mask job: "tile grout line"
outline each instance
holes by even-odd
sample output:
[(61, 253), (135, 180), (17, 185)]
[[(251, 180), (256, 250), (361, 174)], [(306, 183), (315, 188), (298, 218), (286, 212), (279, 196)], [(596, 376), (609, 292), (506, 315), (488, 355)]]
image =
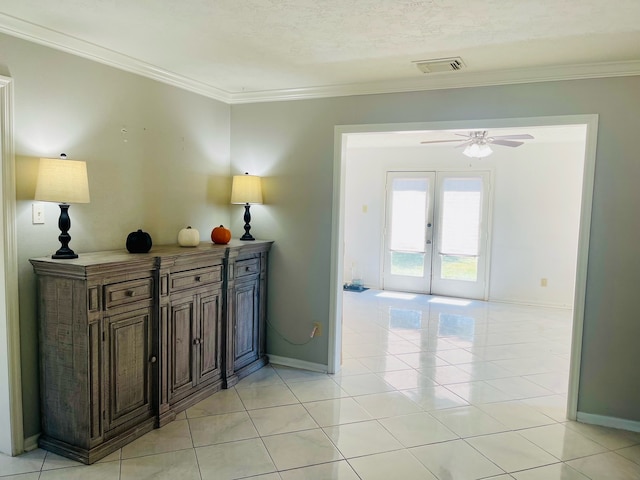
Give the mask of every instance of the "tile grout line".
[(185, 419), (186, 419), (192, 445), (192, 448), (194, 456), (196, 460), (196, 465), (198, 470), (198, 474), (200, 478), (200, 480), (202, 480), (203, 477), (197, 452), (193, 437), (193, 433), (191, 429), (190, 419), (189, 418), (187, 412), (187, 408), (185, 411), (184, 409), (185, 415)]

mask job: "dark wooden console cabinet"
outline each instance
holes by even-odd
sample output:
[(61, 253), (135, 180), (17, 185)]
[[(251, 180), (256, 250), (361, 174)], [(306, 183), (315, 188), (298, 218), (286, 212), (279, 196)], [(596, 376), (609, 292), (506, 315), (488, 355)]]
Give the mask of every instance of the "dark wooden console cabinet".
[(39, 442), (44, 449), (87, 463), (93, 463), (145, 433), (174, 419), (176, 414), (222, 388), (233, 386), (238, 380), (266, 364), (265, 345), (267, 255), (272, 241), (243, 242), (233, 241), (228, 245), (202, 244), (196, 247), (161, 246), (146, 254), (130, 254), (124, 251), (86, 253), (74, 260), (31, 259), (37, 277), (40, 359), (42, 432)]
[(230, 252), (227, 265), (228, 272), (227, 295), (227, 311), (230, 319), (228, 326), (232, 330), (232, 334), (226, 336), (228, 356), (225, 375), (225, 389), (235, 385), (238, 380), (267, 364), (266, 349), (265, 325), (266, 313), (266, 252), (256, 249), (247, 249), (243, 251), (236, 251)]

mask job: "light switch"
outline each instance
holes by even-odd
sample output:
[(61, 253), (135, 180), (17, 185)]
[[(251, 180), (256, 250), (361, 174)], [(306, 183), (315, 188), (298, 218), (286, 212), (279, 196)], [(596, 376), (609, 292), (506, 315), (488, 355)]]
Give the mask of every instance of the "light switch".
[(44, 205), (41, 203), (35, 203), (33, 204), (32, 205), (32, 223), (35, 224), (44, 224)]
[(368, 209), (368, 206), (367, 205), (363, 205), (362, 207), (362, 211), (363, 213), (367, 213)]

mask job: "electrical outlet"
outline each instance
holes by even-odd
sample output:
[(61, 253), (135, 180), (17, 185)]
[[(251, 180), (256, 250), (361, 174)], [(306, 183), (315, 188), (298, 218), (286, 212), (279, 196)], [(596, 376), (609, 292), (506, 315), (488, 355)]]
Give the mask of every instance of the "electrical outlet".
[(32, 224), (44, 224), (44, 205), (41, 203), (36, 203), (32, 204)]
[(321, 323), (317, 322), (314, 322), (313, 325), (313, 333), (312, 337), (314, 337), (321, 336), (322, 334)]
[(540, 285), (542, 287), (547, 287), (548, 282), (547, 278), (541, 278)]

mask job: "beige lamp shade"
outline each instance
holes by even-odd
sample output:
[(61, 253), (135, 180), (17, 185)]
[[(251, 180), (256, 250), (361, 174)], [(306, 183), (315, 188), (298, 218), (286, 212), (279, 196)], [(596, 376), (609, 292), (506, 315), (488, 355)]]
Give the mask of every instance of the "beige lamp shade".
[(242, 175), (233, 176), (232, 186), (231, 201), (232, 204), (262, 204), (263, 202), (262, 196), (261, 179), (260, 177), (246, 174)]
[(38, 177), (35, 194), (35, 200), (46, 201), (60, 203), (90, 203), (86, 162), (61, 159), (40, 158)]

